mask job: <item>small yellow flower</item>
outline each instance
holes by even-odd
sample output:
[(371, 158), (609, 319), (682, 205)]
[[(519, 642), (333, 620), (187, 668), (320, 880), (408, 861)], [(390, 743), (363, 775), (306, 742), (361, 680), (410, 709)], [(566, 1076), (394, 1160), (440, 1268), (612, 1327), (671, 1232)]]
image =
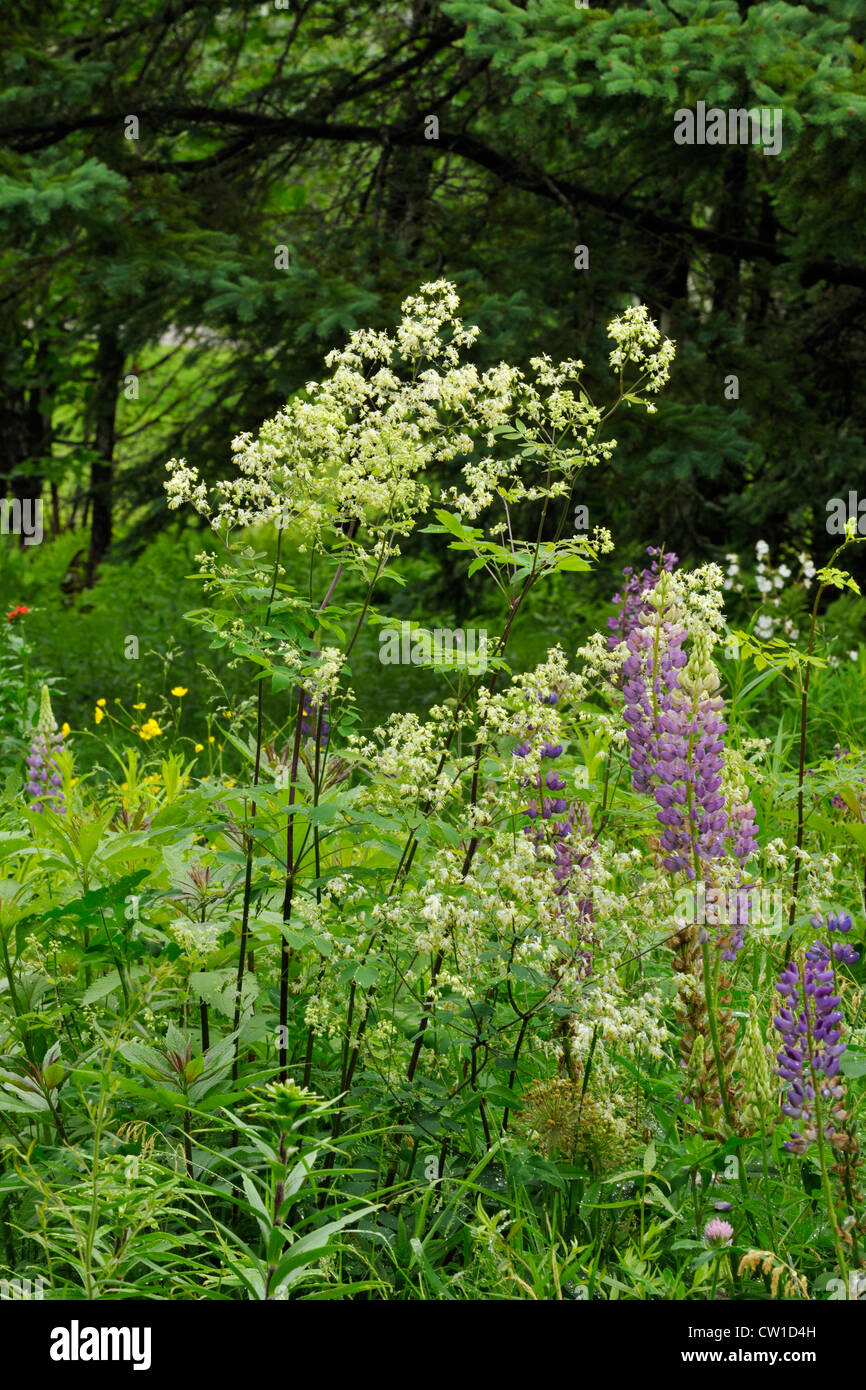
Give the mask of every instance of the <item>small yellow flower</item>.
[(96, 703), (98, 707), (105, 707), (107, 702), (105, 698), (100, 698), (102, 699), (98, 699)]
[(204, 744), (197, 743), (194, 747), (194, 752), (197, 754), (204, 750)]
[(139, 736), (146, 741), (154, 737), (162, 734), (162, 730), (155, 719), (151, 716), (139, 730)]
[(103, 709), (98, 704), (94, 710), (94, 719), (97, 725), (102, 722), (105, 716)]
[(173, 697), (181, 698), (188, 693), (187, 688), (176, 686), (170, 692)]
[(212, 745), (215, 741), (215, 737), (213, 736), (209, 736), (208, 741)]
[(146, 703), (136, 703), (131, 707), (135, 710), (146, 710)]
[(68, 736), (71, 731), (69, 723), (64, 722), (61, 727), (61, 733), (64, 738)]

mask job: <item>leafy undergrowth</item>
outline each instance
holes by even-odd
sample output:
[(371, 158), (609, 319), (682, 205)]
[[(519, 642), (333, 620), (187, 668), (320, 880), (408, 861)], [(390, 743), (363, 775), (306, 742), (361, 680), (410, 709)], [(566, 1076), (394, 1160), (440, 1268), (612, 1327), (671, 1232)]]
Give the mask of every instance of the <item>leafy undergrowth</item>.
[[(609, 458), (605, 419), (621, 403), (643, 408), (666, 381), (673, 350), (640, 308), (611, 323), (614, 399), (596, 408), (574, 362), (476, 371), (451, 287), (438, 282), (408, 302), (395, 336), (356, 333), (324, 379), (235, 449), (238, 473), (212, 496), (183, 459), (171, 463), (170, 504), (191, 503), (211, 519), (220, 547), (200, 556), (206, 604), (187, 617), (244, 683), (241, 703), (214, 700), (201, 743), (180, 735), (185, 685), (125, 705), (101, 694), (86, 732), (66, 725), (57, 691), (36, 681), (26, 613), (14, 613), (2, 638), (6, 780), (0, 808), (2, 1264), (7, 1281), (39, 1280), (55, 1299), (809, 1299), (858, 1297), (863, 1287), (864, 1210), (859, 1145), (866, 1052), (863, 977), (866, 758), (855, 745), (864, 660), (836, 653), (820, 605), (854, 586), (842, 568), (801, 565), (799, 630), (774, 631), (765, 611), (725, 623), (726, 573), (714, 563), (683, 572), (674, 555), (651, 548), (647, 568), (626, 572), (608, 624), (571, 658), (556, 644), (520, 675), (508, 667), (508, 637), (528, 596), (547, 580), (576, 585), (613, 543), (604, 532), (574, 537), (571, 494), (578, 471)], [(484, 569), (503, 599), (500, 627), (480, 635), (395, 627), (374, 605), (381, 588), (402, 581), (399, 541), (423, 521), (474, 574)], [(451, 693), (424, 717), (387, 714), (389, 668), (403, 661), (449, 675)], [(379, 632), (381, 728), (359, 735), (351, 656), (363, 629)], [(429, 462), (455, 460), (459, 483), (434, 499), (423, 480)], [(289, 582), (281, 553), (309, 561), (308, 587)], [(524, 539), (510, 525), (514, 503), (538, 522)], [(280, 730), (265, 717), (264, 685), (285, 711)], [(254, 537), (277, 523), (267, 564)]]

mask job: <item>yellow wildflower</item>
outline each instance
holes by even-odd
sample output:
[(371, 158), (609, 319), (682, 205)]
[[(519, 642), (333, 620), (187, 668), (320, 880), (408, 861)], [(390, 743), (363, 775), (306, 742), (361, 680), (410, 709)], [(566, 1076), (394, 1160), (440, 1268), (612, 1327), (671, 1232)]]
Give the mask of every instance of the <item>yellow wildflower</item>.
[(179, 698), (185, 696), (188, 692), (187, 688), (176, 686), (170, 692), (172, 696)]
[(68, 736), (71, 731), (70, 726), (67, 722), (64, 722), (61, 727), (61, 733), (64, 738)]
[(96, 703), (98, 707), (104, 707), (107, 702), (105, 698), (100, 698), (102, 699), (98, 699)]
[(197, 754), (204, 750), (204, 744), (197, 743), (194, 747), (194, 752)]
[(94, 710), (94, 719), (97, 724), (101, 723), (105, 716), (103, 709), (98, 704)]
[(131, 707), (135, 710), (146, 710), (146, 703), (136, 703)]
[(155, 719), (151, 716), (139, 730), (139, 736), (146, 741), (154, 737), (162, 734), (162, 730)]

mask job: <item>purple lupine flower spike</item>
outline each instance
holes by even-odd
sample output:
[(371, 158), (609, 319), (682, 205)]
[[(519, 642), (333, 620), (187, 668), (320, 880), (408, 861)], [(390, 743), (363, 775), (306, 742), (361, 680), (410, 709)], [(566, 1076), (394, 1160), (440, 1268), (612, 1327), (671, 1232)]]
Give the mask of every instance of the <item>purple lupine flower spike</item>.
[[(564, 797), (544, 795), (545, 791), (557, 793), (566, 789), (567, 783), (551, 768), (545, 773), (539, 772), (534, 781), (535, 789), (541, 793), (541, 811), (536, 798), (530, 801), (524, 812), (528, 822), (524, 827), (524, 833), (532, 839), (538, 848), (549, 844), (554, 853), (553, 874), (557, 882), (556, 895), (563, 900), (568, 894), (582, 920), (590, 924), (594, 915), (591, 897), (571, 898), (569, 882), (576, 867), (586, 871), (590, 866), (596, 841), (583, 856), (574, 842), (576, 823), (582, 837), (592, 836), (592, 826), (586, 806), (570, 807)], [(555, 761), (563, 752), (563, 744), (547, 741), (540, 748), (541, 761)], [(591, 951), (583, 947), (577, 952), (580, 959), (579, 974), (582, 979), (588, 978), (592, 971), (593, 959)], [(513, 750), (513, 756), (526, 757), (531, 752), (534, 728), (530, 725), (527, 730), (530, 737)], [(542, 704), (554, 706), (559, 702), (556, 691), (537, 697)], [(522, 785), (529, 785), (529, 778), (521, 778)], [(591, 945), (591, 937), (587, 937), (587, 943)]]
[[(652, 793), (658, 807), (657, 819), (664, 828), (661, 840), (664, 866), (671, 872), (684, 872), (691, 881), (699, 875), (711, 883), (713, 863), (731, 854), (742, 866), (756, 848), (755, 815), (751, 801), (734, 799), (729, 808), (722, 787), (725, 724), (718, 677), (706, 640), (697, 634), (689, 657), (682, 648), (688, 635), (680, 620), (670, 578), (677, 557), (651, 548), (652, 566), (638, 577), (628, 572), (624, 595), (614, 596), (621, 606), (617, 618), (608, 620), (611, 648), (623, 640), (629, 652), (622, 665), (624, 710), (634, 791)], [(740, 909), (738, 896), (737, 920), (733, 932), (720, 934), (724, 960), (734, 961), (743, 944), (749, 913)]]
[(829, 947), (819, 939), (807, 950), (801, 967), (792, 961), (783, 970), (776, 987), (784, 1002), (772, 1021), (783, 1042), (777, 1056), (777, 1072), (787, 1087), (782, 1113), (801, 1123), (802, 1131), (794, 1131), (784, 1147), (801, 1155), (817, 1137), (817, 1100), (824, 1102), (823, 1119), (824, 1136), (833, 1142), (837, 1123), (844, 1115), (842, 1104), (844, 1092), (838, 1077), (846, 1045), (841, 1039), (841, 998), (835, 991), (835, 977)]

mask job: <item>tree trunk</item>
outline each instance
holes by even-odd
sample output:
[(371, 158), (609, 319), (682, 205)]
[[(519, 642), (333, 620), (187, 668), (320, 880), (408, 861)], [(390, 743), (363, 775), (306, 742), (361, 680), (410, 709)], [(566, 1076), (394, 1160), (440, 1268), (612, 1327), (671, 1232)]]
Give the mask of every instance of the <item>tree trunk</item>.
[[(0, 403), (0, 496), (5, 497), (10, 491), (14, 498), (22, 502), (41, 498), (43, 477), (38, 465), (50, 449), (51, 420), (43, 413), (42, 390), (38, 384), (29, 386), (7, 386)], [(18, 537), (19, 545), (23, 546), (25, 539), (23, 532)]]
[(113, 516), (113, 458), (116, 429), (117, 396), (124, 363), (124, 356), (115, 330), (104, 330), (100, 336), (95, 365), (96, 379), (90, 412), (96, 458), (91, 465), (89, 494), (91, 519), (90, 542), (87, 569), (87, 587), (93, 587), (96, 570), (111, 545)]

